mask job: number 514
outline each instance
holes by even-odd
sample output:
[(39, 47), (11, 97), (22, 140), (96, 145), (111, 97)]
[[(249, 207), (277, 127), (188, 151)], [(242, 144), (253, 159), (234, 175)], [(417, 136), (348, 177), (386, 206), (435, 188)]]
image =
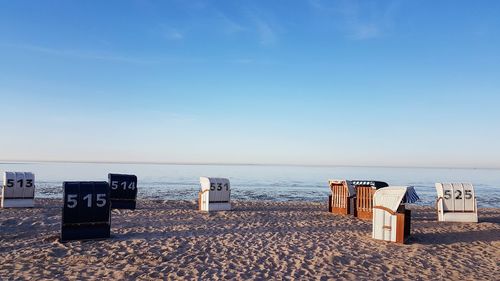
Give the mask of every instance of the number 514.
[(127, 182), (123, 182), (119, 183), (119, 181), (111, 181), (111, 188), (114, 190), (118, 189), (120, 185), (125, 191), (128, 187), (128, 189), (133, 190), (136, 188), (135, 183), (136, 182), (130, 182), (127, 187)]

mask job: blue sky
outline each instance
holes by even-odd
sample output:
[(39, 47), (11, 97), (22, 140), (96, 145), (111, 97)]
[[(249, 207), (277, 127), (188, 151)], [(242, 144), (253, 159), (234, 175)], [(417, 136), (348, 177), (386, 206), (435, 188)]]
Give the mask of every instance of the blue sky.
[(2, 109), (2, 128), (0, 136), (0, 160), (21, 160), (123, 161), (346, 165), (500, 167), (500, 1), (109, 1), (0, 1), (0, 105)]

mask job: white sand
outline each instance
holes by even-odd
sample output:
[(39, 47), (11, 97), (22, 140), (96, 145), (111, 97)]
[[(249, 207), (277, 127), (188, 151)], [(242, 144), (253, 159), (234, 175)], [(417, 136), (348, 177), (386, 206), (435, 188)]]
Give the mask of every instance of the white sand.
[(112, 238), (100, 241), (72, 242), (62, 244), (58, 241), (61, 221), (60, 200), (38, 200), (35, 209), (0, 209), (0, 280), (31, 279), (81, 280), (136, 279), (142, 280), (161, 279), (300, 279), (325, 280), (329, 279), (370, 280), (380, 279), (397, 280), (500, 280), (500, 209), (480, 209), (480, 223), (438, 223), (433, 208), (412, 207), (412, 240), (407, 245), (371, 240), (371, 222), (326, 213), (326, 204), (312, 203), (234, 202), (234, 211), (209, 214), (197, 211), (195, 202), (153, 201), (140, 201), (137, 210), (112, 211)]

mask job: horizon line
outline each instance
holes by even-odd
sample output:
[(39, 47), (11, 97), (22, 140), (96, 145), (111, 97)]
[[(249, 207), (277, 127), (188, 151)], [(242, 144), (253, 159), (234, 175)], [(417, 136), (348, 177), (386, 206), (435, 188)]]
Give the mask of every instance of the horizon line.
[(229, 163), (207, 162), (176, 162), (154, 161), (109, 161), (71, 160), (24, 160), (0, 159), (0, 164), (7, 164), (11, 163), (13, 164), (36, 163), (60, 163), (79, 164), (77, 163), (86, 164), (129, 164), (152, 165), (175, 165), (198, 166), (207, 166), (211, 165), (218, 166), (279, 166), (302, 167), (342, 167), (375, 168), (405, 168), (428, 169), (472, 169), (495, 170), (500, 170), (500, 167), (480, 167), (458, 166), (420, 166), (416, 165), (414, 166), (410, 165), (406, 166), (386, 165), (358, 165), (336, 164), (308, 164), (286, 163)]

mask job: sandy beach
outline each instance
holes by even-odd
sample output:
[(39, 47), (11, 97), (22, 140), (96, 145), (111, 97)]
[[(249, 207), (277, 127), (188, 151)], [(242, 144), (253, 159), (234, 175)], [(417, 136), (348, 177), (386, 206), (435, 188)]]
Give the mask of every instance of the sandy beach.
[(433, 208), (412, 206), (412, 239), (405, 245), (371, 240), (371, 222), (326, 213), (326, 203), (296, 202), (233, 202), (234, 211), (207, 214), (197, 211), (195, 201), (139, 201), (138, 210), (112, 210), (112, 238), (107, 240), (63, 243), (58, 242), (61, 219), (60, 200), (38, 199), (34, 209), (0, 209), (0, 280), (86, 280), (127, 279), (134, 280), (169, 279), (200, 279), (204, 280), (233, 279), (368, 280), (498, 280), (500, 253), (500, 208), (479, 209), (480, 223), (438, 223)]

